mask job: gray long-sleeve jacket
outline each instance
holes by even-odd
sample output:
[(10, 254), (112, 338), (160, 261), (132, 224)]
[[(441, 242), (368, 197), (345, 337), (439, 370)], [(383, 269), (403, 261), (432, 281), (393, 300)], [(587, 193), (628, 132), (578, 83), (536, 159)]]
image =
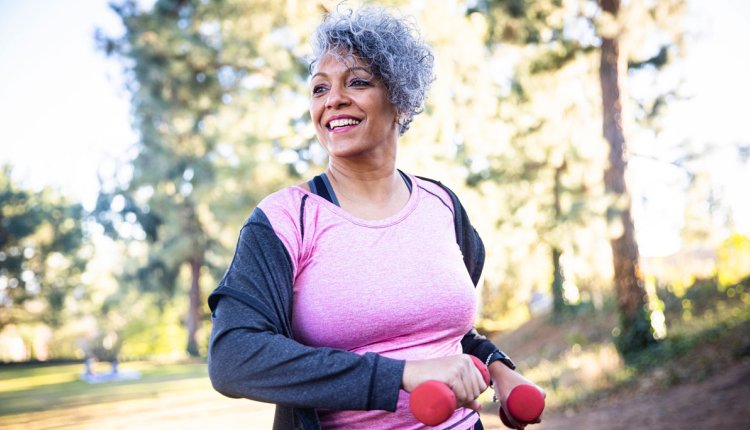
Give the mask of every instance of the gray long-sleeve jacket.
[[(252, 399), (277, 404), (274, 429), (320, 429), (316, 408), (344, 410), (395, 410), (405, 362), (370, 353), (362, 355), (331, 348), (310, 347), (295, 341), (291, 326), (293, 280), (290, 256), (261, 209), (256, 208), (242, 228), (233, 260), (218, 287), (208, 298), (213, 324), (210, 340), (208, 365), (211, 382), (216, 390), (229, 397)], [(453, 192), (438, 182), (452, 198), (457, 242), (463, 254), (464, 262), (475, 286), (481, 274), (485, 255), (482, 241), (470, 223), (464, 209)], [(462, 338), (463, 351), (484, 360), (498, 348), (473, 329)], [(304, 217), (305, 195), (299, 203), (300, 218)]]

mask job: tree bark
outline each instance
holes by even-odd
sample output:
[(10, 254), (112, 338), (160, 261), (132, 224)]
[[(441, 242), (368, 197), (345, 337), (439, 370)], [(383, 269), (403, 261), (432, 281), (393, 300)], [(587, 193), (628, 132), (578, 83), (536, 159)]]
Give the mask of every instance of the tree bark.
[[(564, 314), (565, 305), (563, 292), (564, 278), (564, 274), (561, 262), (562, 251), (558, 246), (552, 245), (552, 252), (553, 276), (552, 288), (553, 304), (553, 316), (558, 319)], [(565, 160), (560, 166), (556, 167), (554, 179), (554, 210), (555, 220), (560, 221), (562, 214), (561, 202), (562, 186), (561, 177), (567, 166)]]
[[(619, 236), (610, 239), (613, 254), (614, 280), (621, 326), (617, 342), (620, 351), (625, 354), (639, 350), (656, 341), (651, 331), (647, 303), (648, 299), (639, 267), (639, 252), (631, 212), (631, 203), (625, 180), (627, 165), (627, 147), (622, 125), (622, 107), (619, 78), (619, 43), (617, 35), (606, 35), (602, 40), (601, 48), (600, 79), (603, 108), (603, 134), (609, 145), (609, 165), (604, 174), (605, 190), (612, 198), (607, 214), (609, 223), (615, 226), (619, 224), (622, 228), (617, 229)], [(599, 0), (603, 10), (616, 18), (620, 7), (620, 0)]]
[(191, 286), (189, 292), (189, 306), (186, 324), (188, 333), (187, 348), (188, 354), (193, 357), (198, 357), (200, 353), (196, 336), (200, 324), (202, 311), (202, 304), (199, 278), (202, 265), (202, 259), (198, 258), (192, 258), (189, 260), (191, 271)]
[(553, 246), (552, 249), (553, 277), (552, 287), (553, 305), (553, 316), (557, 318), (561, 317), (564, 311), (565, 307), (563, 292), (564, 277), (560, 260), (561, 259), (562, 251), (558, 248)]

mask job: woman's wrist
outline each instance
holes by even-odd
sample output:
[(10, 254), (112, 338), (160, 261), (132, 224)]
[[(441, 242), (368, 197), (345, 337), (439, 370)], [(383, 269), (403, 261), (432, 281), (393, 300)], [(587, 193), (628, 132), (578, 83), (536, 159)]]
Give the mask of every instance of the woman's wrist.
[(401, 388), (409, 392), (414, 388), (409, 382), (409, 380), (413, 366), (413, 361), (410, 365), (410, 360), (404, 360), (404, 365), (402, 375)]
[[(519, 375), (514, 371), (499, 361), (493, 361), (488, 368), (493, 384), (495, 395), (502, 396), (504, 392), (509, 392), (512, 388), (513, 382)], [(494, 402), (498, 400), (497, 398), (493, 398)]]
[(494, 361), (487, 367), (490, 372), (491, 378), (495, 384), (497, 384), (504, 379), (504, 376), (511, 373), (515, 373), (515, 371), (511, 369), (501, 362), (499, 361)]

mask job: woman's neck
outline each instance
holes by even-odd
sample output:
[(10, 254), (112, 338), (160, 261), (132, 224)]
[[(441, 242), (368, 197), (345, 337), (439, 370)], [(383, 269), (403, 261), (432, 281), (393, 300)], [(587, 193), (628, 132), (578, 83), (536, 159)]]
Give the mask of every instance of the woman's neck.
[(395, 168), (395, 163), (386, 163), (376, 166), (354, 166), (330, 160), (326, 173), (342, 208), (356, 216), (365, 219), (381, 219), (395, 214), (405, 206), (409, 198), (409, 192), (403, 180)]

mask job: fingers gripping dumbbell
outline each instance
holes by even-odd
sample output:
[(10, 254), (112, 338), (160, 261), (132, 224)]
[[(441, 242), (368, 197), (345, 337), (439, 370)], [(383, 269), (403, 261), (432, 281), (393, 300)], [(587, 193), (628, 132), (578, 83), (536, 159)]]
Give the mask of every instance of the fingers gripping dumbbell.
[[(437, 425), (447, 420), (453, 413), (456, 407), (456, 399), (455, 395), (449, 386), (441, 381), (431, 380), (423, 383), (418, 386), (411, 392), (410, 401), (410, 408), (414, 416), (422, 423), (431, 426)], [(488, 369), (480, 360), (473, 356), (470, 356), (475, 365), (482, 375), (486, 385), (490, 384), (490, 377)]]

